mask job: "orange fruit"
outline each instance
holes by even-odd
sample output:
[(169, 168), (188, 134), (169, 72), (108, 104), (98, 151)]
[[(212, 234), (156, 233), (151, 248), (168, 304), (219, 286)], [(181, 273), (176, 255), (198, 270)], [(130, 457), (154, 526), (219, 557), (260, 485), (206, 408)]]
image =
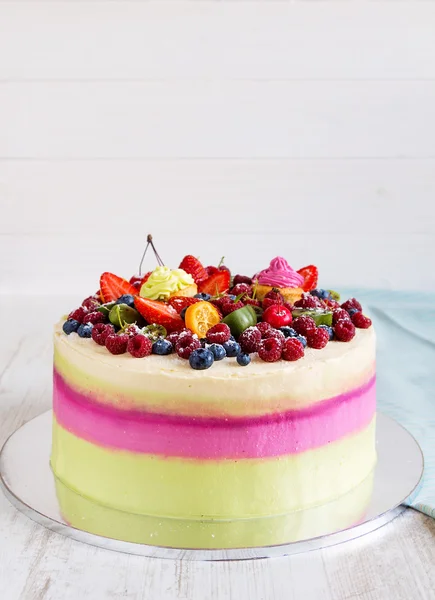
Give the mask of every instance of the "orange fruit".
[(200, 301), (188, 307), (185, 314), (185, 324), (193, 333), (198, 335), (199, 338), (204, 338), (208, 330), (213, 326), (220, 322), (221, 319), (218, 310), (210, 302), (204, 301)]

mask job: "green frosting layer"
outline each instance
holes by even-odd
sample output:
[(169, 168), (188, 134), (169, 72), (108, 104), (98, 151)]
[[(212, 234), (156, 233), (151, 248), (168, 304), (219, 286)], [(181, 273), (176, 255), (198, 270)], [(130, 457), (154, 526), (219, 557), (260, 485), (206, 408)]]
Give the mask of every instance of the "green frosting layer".
[(152, 273), (146, 282), (142, 286), (140, 292), (140, 296), (154, 300), (166, 300), (174, 293), (193, 284), (194, 280), (191, 275), (187, 273), (182, 269), (178, 269), (172, 270), (168, 267), (164, 266), (158, 266)]

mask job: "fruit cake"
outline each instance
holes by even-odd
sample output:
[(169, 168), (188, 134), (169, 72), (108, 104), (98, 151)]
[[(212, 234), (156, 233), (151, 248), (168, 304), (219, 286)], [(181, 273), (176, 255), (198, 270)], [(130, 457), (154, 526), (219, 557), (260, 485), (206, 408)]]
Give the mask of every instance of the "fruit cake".
[[(231, 274), (225, 265), (205, 267), (189, 254), (175, 270), (160, 263), (153, 271), (127, 280), (106, 272), (101, 275), (99, 290), (55, 326), (54, 341), (53, 439), (51, 461), (64, 517), (71, 523), (101, 534), (151, 542), (155, 524), (165, 518), (192, 524), (183, 530), (172, 527), (173, 534), (161, 538), (162, 545), (215, 547), (217, 541), (198, 532), (211, 523), (233, 528), (230, 544), (252, 545), (258, 541), (258, 535), (235, 535), (246, 520), (287, 519), (298, 510), (321, 506), (367, 482), (375, 464), (375, 334), (370, 320), (354, 297), (340, 304), (337, 292), (317, 288), (317, 267), (310, 266), (295, 272), (281, 256), (272, 260), (269, 267), (251, 277)], [(114, 515), (95, 526), (95, 507), (104, 507), (129, 520), (128, 531), (114, 532)], [(80, 512), (86, 504), (94, 517), (86, 519)], [(68, 492), (77, 495), (77, 503), (68, 500)], [(266, 542), (275, 543), (276, 537), (266, 537)]]

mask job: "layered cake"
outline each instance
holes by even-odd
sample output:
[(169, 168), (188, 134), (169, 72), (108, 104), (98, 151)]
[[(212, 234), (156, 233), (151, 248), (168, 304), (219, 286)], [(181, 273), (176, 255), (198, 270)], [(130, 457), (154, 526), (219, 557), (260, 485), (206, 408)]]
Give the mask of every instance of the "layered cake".
[[(81, 305), (55, 326), (52, 465), (63, 517), (73, 525), (99, 534), (135, 541), (183, 547), (229, 547), (292, 541), (288, 529), (301, 524), (303, 511), (312, 510), (323, 524), (339, 512), (340, 526), (349, 526), (360, 517), (369, 494), (375, 459), (375, 335), (370, 321), (355, 298), (340, 303), (338, 293), (317, 287), (317, 268), (310, 266), (295, 272), (283, 257), (274, 258), (268, 267), (252, 276), (232, 275), (226, 267), (204, 267), (196, 258), (187, 255), (176, 270), (161, 263), (150, 273), (127, 280), (106, 272), (101, 276), (99, 293), (84, 300)], [(336, 498), (343, 498), (338, 511)]]

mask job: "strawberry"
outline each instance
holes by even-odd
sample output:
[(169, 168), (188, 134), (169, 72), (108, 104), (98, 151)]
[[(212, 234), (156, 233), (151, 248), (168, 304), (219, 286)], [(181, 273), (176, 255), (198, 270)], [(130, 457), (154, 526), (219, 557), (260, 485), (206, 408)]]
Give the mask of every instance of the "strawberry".
[(192, 276), (195, 282), (198, 283), (208, 278), (207, 272), (200, 261), (195, 257), (191, 255), (188, 255), (184, 257), (179, 266), (180, 269), (182, 269)]
[(222, 270), (212, 275), (205, 280), (200, 283), (197, 290), (201, 293), (207, 293), (213, 296), (221, 294), (229, 289), (230, 285), (230, 274), (227, 270)]
[(219, 271), (218, 267), (214, 266), (207, 266), (205, 269), (207, 273), (208, 277), (209, 277), (214, 274), (219, 272)]
[(160, 301), (152, 300), (138, 296), (135, 296), (135, 306), (138, 311), (145, 319), (150, 324), (156, 324), (164, 326), (169, 333), (171, 332), (180, 330), (184, 328), (184, 322), (173, 307)]
[(133, 296), (137, 294), (137, 289), (126, 280), (108, 272), (104, 272), (100, 278), (100, 294), (104, 303), (105, 303), (117, 300), (122, 295), (128, 294)]
[(195, 303), (200, 301), (200, 298), (190, 297), (176, 296), (172, 296), (174, 297), (169, 298), (168, 303), (171, 307), (175, 309), (179, 315), (183, 309)]
[(317, 267), (313, 265), (310, 265), (305, 267), (298, 270), (297, 272), (304, 277), (304, 282), (301, 287), (305, 291), (311, 291), (317, 287), (318, 277), (318, 271)]

